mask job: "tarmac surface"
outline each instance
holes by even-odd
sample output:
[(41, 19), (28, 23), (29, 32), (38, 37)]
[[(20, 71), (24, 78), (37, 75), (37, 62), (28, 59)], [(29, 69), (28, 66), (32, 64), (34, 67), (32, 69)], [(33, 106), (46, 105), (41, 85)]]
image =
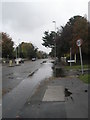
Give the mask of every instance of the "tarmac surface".
[(42, 66), (41, 64), (43, 61), (43, 59), (39, 59), (41, 60), (31, 61), (25, 61), (24, 63), (17, 65), (16, 66), (14, 62), (12, 65), (12, 67), (9, 67), (9, 64), (3, 64), (2, 67), (2, 78), (1, 76), (2, 80), (2, 85), (1, 83), (2, 87), (2, 94), (4, 95), (8, 93), (14, 89), (16, 87), (25, 79), (27, 79), (28, 76), (31, 75)]
[(0, 62), (0, 120), (2, 117), (2, 66)]
[[(88, 118), (88, 85), (79, 80), (77, 77), (73, 76), (67, 76), (69, 77), (53, 78), (47, 79), (46, 81), (42, 82), (38, 88), (33, 96), (29, 98), (23, 107), (20, 111), (20, 113), (18, 113), (18, 117), (23, 118)], [(64, 93), (65, 95), (65, 101), (43, 101), (43, 98), (48, 87), (49, 86), (63, 86), (65, 89)], [(72, 94), (69, 94), (70, 93)]]
[[(19, 79), (22, 81), (20, 83), (13, 88), (12, 86), (13, 89), (7, 93), (3, 95), (2, 104), (2, 117), (5, 118), (16, 118), (18, 114), (18, 113), (23, 106), (26, 102), (29, 96), (30, 97), (31, 97), (36, 89), (40, 83), (40, 82), (45, 80), (45, 78), (48, 78), (52, 76), (52, 64), (51, 62), (47, 60), (47, 63), (42, 63), (43, 61), (39, 61), (31, 62), (33, 64), (28, 65), (30, 64), (26, 63), (20, 66), (20, 68), (15, 67), (17, 68), (13, 68), (15, 72), (16, 69), (18, 70), (16, 72), (19, 72), (20, 76), (26, 71), (26, 66), (28, 66), (28, 70), (27, 77), (25, 77), (26, 76), (26, 74), (22, 76), (23, 80)], [(37, 69), (39, 70), (35, 70), (33, 73), (33, 71), (29, 73), (29, 70), (31, 70), (30, 67), (34, 68), (34, 69), (38, 67), (39, 66), (41, 66)], [(16, 82), (17, 84), (17, 81), (16, 81), (17, 79), (15, 79), (11, 81), (9, 85), (13, 85), (12, 84), (14, 85), (15, 80)], [(37, 62), (39, 63), (37, 64), (41, 63), (40, 65), (37, 65), (35, 68), (34, 66)], [(16, 78), (19, 76), (14, 77)], [(20, 72), (18, 71), (21, 70)], [(7, 80), (9, 83), (8, 79)], [(5, 72), (4, 74), (6, 74)], [(24, 80), (24, 76), (25, 78)], [(44, 60), (45, 62), (45, 59)]]
[[(3, 117), (10, 118), (8, 117), (12, 118), (13, 116), (17, 118), (88, 118), (88, 84), (83, 83), (78, 77), (78, 74), (80, 74), (80, 72), (71, 70), (69, 71), (65, 71), (65, 74), (62, 70), (61, 72), (64, 74), (60, 77), (53, 77), (51, 73), (52, 73), (51, 67), (52, 69), (52, 64), (47, 62), (46, 64), (42, 64), (42, 66), (30, 79), (29, 77), (21, 82), (20, 84), (9, 93), (4, 96), (3, 99), (3, 110), (5, 110), (6, 110), (6, 113), (3, 111)], [(33, 88), (35, 88), (33, 94), (32, 93)], [(11, 99), (14, 102), (10, 102)], [(49, 74), (48, 70), (51, 71)], [(45, 75), (44, 79), (43, 76), (43, 75)], [(34, 86), (39, 85), (36, 87)], [(37, 82), (35, 81), (38, 80)], [(52, 97), (53, 99), (50, 98)], [(41, 76), (41, 80), (40, 78)]]

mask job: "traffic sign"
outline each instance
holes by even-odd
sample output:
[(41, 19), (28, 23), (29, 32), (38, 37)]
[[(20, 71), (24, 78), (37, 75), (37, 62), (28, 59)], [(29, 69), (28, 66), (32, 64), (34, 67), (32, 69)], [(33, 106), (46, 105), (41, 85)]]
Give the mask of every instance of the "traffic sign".
[(82, 40), (80, 39), (79, 38), (76, 42), (77, 46), (80, 47), (82, 43)]
[(75, 62), (75, 60), (68, 60), (68, 62)]
[(82, 39), (78, 39), (76, 42), (76, 43), (79, 48), (80, 56), (81, 63), (82, 75), (83, 73), (83, 66), (82, 55), (81, 51)]

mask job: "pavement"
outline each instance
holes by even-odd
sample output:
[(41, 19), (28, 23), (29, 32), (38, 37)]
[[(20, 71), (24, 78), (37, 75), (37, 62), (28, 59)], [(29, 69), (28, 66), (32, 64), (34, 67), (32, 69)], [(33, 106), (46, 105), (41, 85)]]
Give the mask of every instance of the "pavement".
[(0, 62), (0, 120), (2, 117), (2, 64)]
[[(71, 70), (67, 72), (66, 76), (62, 77), (56, 77), (58, 78), (52, 77), (51, 78), (44, 80), (46, 81), (42, 82), (41, 83), (33, 95), (34, 96), (29, 97), (25, 104), (24, 105), (20, 110), (18, 113), (17, 118), (88, 118), (88, 84), (83, 83), (77, 76), (77, 72)], [(55, 99), (51, 100), (50, 97), (56, 97)], [(57, 91), (61, 90), (60, 91), (60, 92)]]
[[(62, 71), (60, 72), (64, 74), (59, 77), (54, 77), (51, 75), (49, 74), (52, 72), (51, 70), (51, 66), (52, 67), (50, 63), (43, 65), (42, 66), (34, 75), (35, 76), (31, 76), (31, 81), (28, 75), (27, 80), (26, 78), (16, 87), (9, 93), (3, 96), (3, 110), (7, 110), (2, 112), (4, 118), (12, 118), (13, 116), (17, 118), (88, 118), (88, 90), (88, 84), (83, 83), (78, 77), (78, 74), (80, 74), (80, 72), (71, 70), (69, 71)], [(38, 81), (39, 83), (37, 87), (35, 87), (33, 94), (32, 93), (31, 95), (33, 86), (37, 85)], [(28, 71), (24, 72), (28, 74), (31, 74), (31, 72), (26, 72)], [(47, 75), (51, 76), (48, 79)], [(23, 72), (21, 72), (22, 73), (23, 75)], [(9, 102), (12, 101), (14, 102)], [(44, 76), (45, 74), (45, 78)]]

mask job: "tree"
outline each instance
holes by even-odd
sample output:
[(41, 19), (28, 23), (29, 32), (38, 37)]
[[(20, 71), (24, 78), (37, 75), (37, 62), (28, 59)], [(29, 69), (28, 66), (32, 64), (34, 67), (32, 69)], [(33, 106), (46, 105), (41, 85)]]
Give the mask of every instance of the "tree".
[(43, 58), (47, 58), (48, 55), (44, 52), (42, 51), (37, 51), (37, 58), (39, 59)]
[(43, 42), (42, 45), (46, 47), (53, 48), (55, 45), (55, 34), (57, 34), (53, 31), (50, 32), (50, 33), (47, 31), (44, 32), (44, 37), (42, 37)]
[(89, 25), (87, 20), (85, 20), (87, 19), (81, 16), (75, 16), (71, 18), (70, 18), (66, 25), (63, 27), (61, 27), (61, 31), (60, 29), (61, 34), (59, 38), (58, 39), (57, 49), (58, 57), (60, 57), (65, 54), (69, 53), (71, 47), (72, 49), (72, 54), (76, 54), (75, 53), (79, 54), (79, 52), (78, 48), (76, 44), (76, 41), (81, 38), (82, 39), (83, 39), (82, 49), (82, 53), (86, 55), (87, 53), (88, 55), (88, 25)]
[(34, 46), (32, 43), (21, 42), (23, 43), (19, 44), (18, 48), (17, 48), (19, 52), (20, 53), (18, 53), (20, 57), (27, 58), (31, 59), (32, 57), (36, 57), (37, 48), (35, 47)]
[(6, 33), (2, 32), (1, 35), (2, 33), (2, 57), (5, 58), (13, 58), (13, 54), (14, 46), (13, 48), (14, 42), (13, 43), (12, 38)]
[(87, 54), (88, 52), (88, 20), (87, 22), (86, 18), (80, 16), (76, 16), (75, 18), (74, 16), (75, 22), (73, 24), (73, 31), (71, 32), (73, 32), (72, 36), (73, 34), (72, 43), (72, 47), (73, 51), (71, 52), (75, 53), (78, 53), (78, 47), (76, 45), (76, 41), (81, 38), (83, 40), (82, 49), (83, 54)]
[(71, 25), (70, 27), (67, 23), (64, 27), (62, 26), (61, 25), (60, 36), (58, 36), (57, 41), (56, 47), (57, 45), (56, 50), (57, 55), (59, 58), (69, 51), (70, 45), (70, 41), (72, 38), (72, 36), (71, 31), (72, 33)]
[(89, 48), (90, 44), (90, 22), (88, 22), (88, 49), (89, 47), (88, 52), (90, 55), (90, 46)]
[[(65, 56), (64, 55), (69, 53), (70, 52), (70, 48), (72, 48), (72, 54), (74, 55), (75, 53), (79, 54), (79, 52), (78, 48), (76, 44), (76, 41), (81, 38), (83, 40), (82, 47), (82, 51), (83, 55), (87, 56), (89, 51), (90, 51), (90, 48), (88, 48), (88, 45), (90, 45), (90, 33), (89, 35), (90, 31), (90, 24), (84, 17), (77, 15), (78, 16), (74, 16), (70, 18), (68, 22), (67, 22), (65, 26), (61, 26), (60, 30), (59, 28), (57, 32), (57, 33), (51, 31), (50, 33), (46, 31), (45, 31), (43, 39), (42, 39), (44, 43), (42, 45), (46, 46), (44, 47), (48, 47), (52, 48), (50, 55), (53, 56), (54, 56), (55, 48), (54, 44), (55, 45), (56, 42), (56, 55), (59, 59), (61, 56)], [(56, 40), (55, 37), (55, 33), (56, 35)]]
[(0, 32), (0, 57), (2, 57), (2, 34)]

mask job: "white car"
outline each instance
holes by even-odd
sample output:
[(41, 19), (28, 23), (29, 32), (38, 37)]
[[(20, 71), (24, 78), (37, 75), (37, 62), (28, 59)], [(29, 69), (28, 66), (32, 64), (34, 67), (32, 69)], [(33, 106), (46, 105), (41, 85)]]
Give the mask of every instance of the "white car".
[(15, 63), (24, 63), (24, 59), (20, 58), (16, 58), (15, 61)]
[(37, 58), (32, 58), (32, 61), (35, 61), (36, 59)]

